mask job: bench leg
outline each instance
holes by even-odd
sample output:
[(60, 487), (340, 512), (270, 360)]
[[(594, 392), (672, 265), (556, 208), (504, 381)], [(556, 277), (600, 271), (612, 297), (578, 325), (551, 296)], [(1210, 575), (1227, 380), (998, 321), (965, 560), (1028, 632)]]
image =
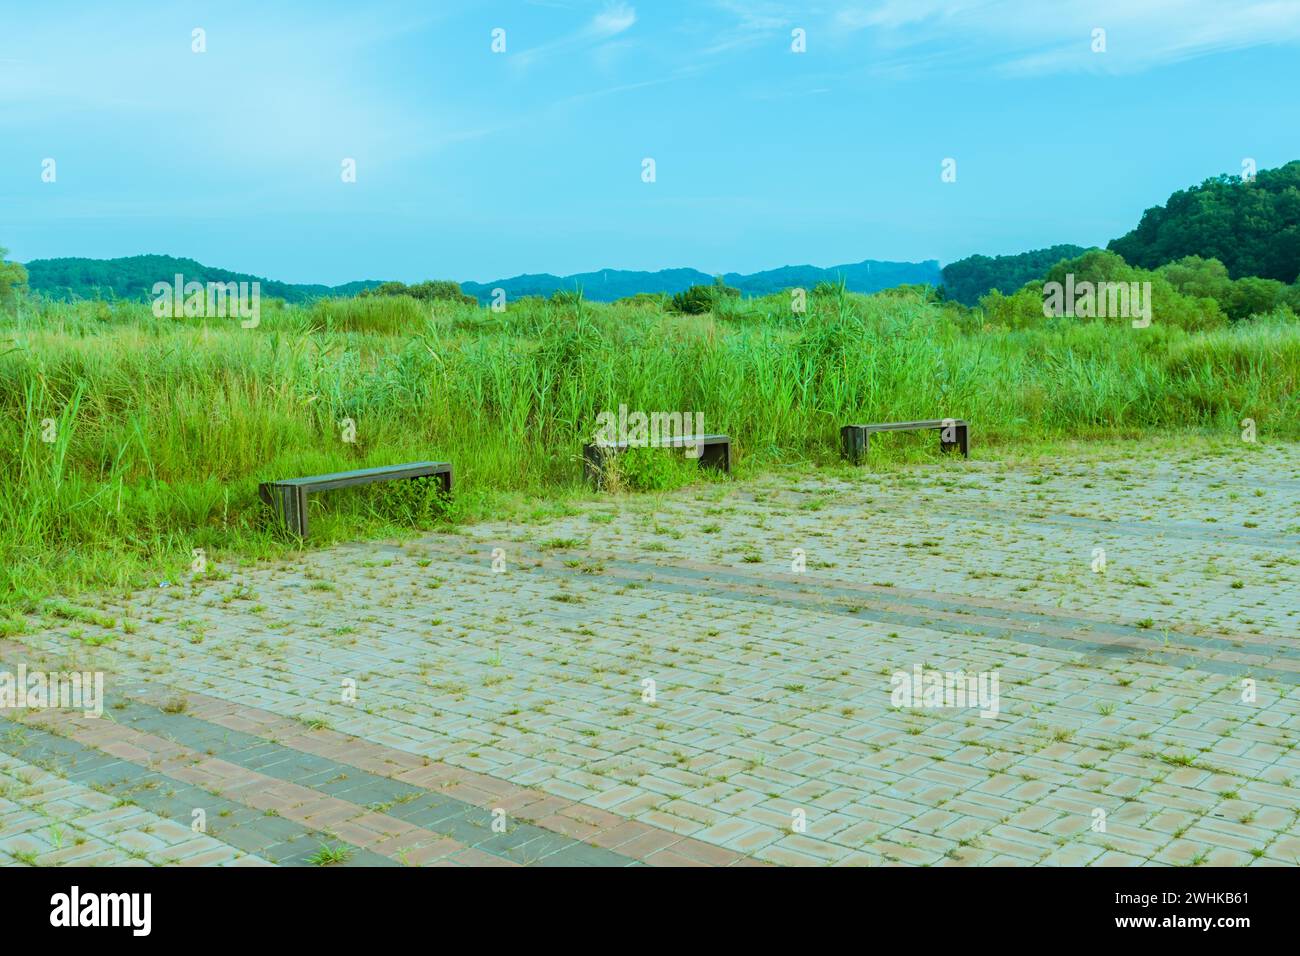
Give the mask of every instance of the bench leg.
[(968, 426), (955, 424), (940, 426), (941, 452), (951, 452), (959, 449), (964, 457), (968, 459)]
[(583, 456), (584, 476), (593, 489), (599, 490), (602, 484), (605, 456), (603, 449), (595, 444), (586, 444), (583, 448)]
[(860, 465), (866, 457), (869, 449), (869, 434), (865, 429), (854, 426), (843, 426), (841, 430), (842, 456), (855, 465)]
[(302, 538), (306, 538), (308, 533), (307, 500), (306, 494), (301, 488), (289, 486), (287, 487), (270, 487), (263, 490), (262, 497), (270, 503), (276, 514), (290, 532)]
[(721, 470), (730, 474), (730, 448), (729, 443), (721, 443), (701, 446), (701, 453), (699, 457), (699, 467), (708, 467)]
[(438, 473), (437, 477), (441, 483), (443, 492), (446, 496), (450, 497), (452, 493), (453, 483), (453, 474), (450, 468), (445, 472)]

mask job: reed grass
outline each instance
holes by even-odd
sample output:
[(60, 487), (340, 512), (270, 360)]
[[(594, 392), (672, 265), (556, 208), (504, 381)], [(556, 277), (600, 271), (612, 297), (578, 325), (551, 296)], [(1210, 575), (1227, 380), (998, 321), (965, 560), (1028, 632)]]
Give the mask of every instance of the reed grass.
[[(981, 313), (935, 303), (920, 293), (812, 296), (807, 314), (793, 316), (783, 295), (728, 305), (726, 315), (678, 316), (652, 306), (523, 300), (501, 313), (462, 304), (430, 307), (405, 298), (341, 299), (298, 308), (265, 303), (259, 327), (244, 330), (236, 319), (158, 319), (141, 303), (26, 303), (0, 324), (0, 605), (28, 607), (50, 593), (148, 583), (187, 564), (192, 547), (252, 560), (292, 547), (269, 527), (255, 490), (259, 480), (422, 459), (451, 460), (459, 487), (451, 519), (489, 511), (494, 494), (546, 495), (581, 493), (578, 456), (599, 412), (625, 403), (631, 409), (702, 412), (708, 429), (733, 436), (734, 464), (741, 472), (792, 459), (827, 465), (838, 459), (838, 426), (848, 422), (954, 416), (972, 420), (977, 455), (995, 455), (1000, 446), (1066, 438), (1103, 438), (1185, 430), (1237, 436), (1242, 418), (1255, 419), (1260, 440), (1300, 440), (1300, 326), (1287, 314), (1197, 333), (1159, 324), (1137, 331), (1122, 322), (1045, 319), (1039, 328), (988, 328)], [(413, 519), (381, 492), (326, 496), (313, 542), (388, 533)], [(355, 421), (356, 443), (341, 440), (344, 418)]]

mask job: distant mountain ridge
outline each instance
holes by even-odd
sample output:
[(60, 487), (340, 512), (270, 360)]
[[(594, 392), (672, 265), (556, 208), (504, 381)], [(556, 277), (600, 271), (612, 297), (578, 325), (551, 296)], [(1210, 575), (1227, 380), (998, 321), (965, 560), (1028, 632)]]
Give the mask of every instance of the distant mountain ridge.
[[(362, 290), (382, 284), (380, 280), (360, 280), (336, 286), (286, 283), (209, 266), (192, 259), (160, 255), (147, 255), (110, 259), (64, 258), (36, 259), (26, 264), (31, 290), (56, 299), (109, 298), (151, 300), (154, 282), (171, 282), (178, 272), (188, 282), (260, 282), (262, 295), (297, 303), (333, 296), (354, 296)], [(581, 288), (586, 299), (608, 301), (641, 293), (677, 293), (693, 285), (712, 284), (715, 276), (689, 267), (650, 272), (612, 269), (562, 276), (547, 274), (521, 275), (489, 282), (460, 282), (463, 291), (484, 303), (490, 301), (494, 289), (503, 289), (509, 300), (528, 295), (549, 296), (557, 291)], [(938, 261), (916, 262), (866, 261), (823, 268), (808, 265), (790, 266), (748, 274), (725, 273), (722, 280), (747, 295), (760, 296), (794, 287), (812, 288), (821, 281), (836, 282), (842, 278), (850, 292), (873, 292), (903, 284), (939, 285), (943, 279)]]
[[(522, 275), (487, 283), (461, 282), (462, 291), (486, 303), (496, 288), (504, 289), (508, 299), (529, 295), (549, 296), (557, 291), (581, 288), (585, 298), (597, 301), (609, 301), (641, 293), (676, 293), (695, 285), (711, 285), (715, 276), (689, 267), (652, 272), (611, 269), (559, 277), (551, 274)], [(866, 260), (862, 262), (822, 268), (809, 265), (789, 266), (747, 274), (731, 272), (722, 275), (724, 282), (749, 296), (761, 296), (795, 287), (811, 288), (824, 281), (835, 282), (842, 278), (850, 291), (869, 293), (904, 284), (927, 284), (936, 286), (943, 280), (939, 264), (935, 259), (919, 263)]]
[(380, 284), (379, 280), (363, 280), (336, 286), (285, 283), (252, 275), (204, 265), (192, 259), (161, 255), (143, 255), (113, 259), (63, 258), (37, 259), (27, 263), (29, 288), (50, 298), (66, 300), (104, 298), (151, 300), (155, 282), (172, 282), (176, 274), (182, 274), (185, 282), (259, 282), (262, 296), (281, 298), (288, 302), (304, 302), (331, 296), (353, 296), (364, 289)]

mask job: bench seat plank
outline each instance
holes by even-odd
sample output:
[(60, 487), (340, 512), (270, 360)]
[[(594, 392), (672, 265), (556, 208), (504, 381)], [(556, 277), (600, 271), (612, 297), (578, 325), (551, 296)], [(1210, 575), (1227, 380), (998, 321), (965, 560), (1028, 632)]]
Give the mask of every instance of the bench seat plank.
[[(728, 435), (716, 434), (699, 435), (675, 436), (665, 440), (659, 440), (653, 443), (653, 447), (683, 447), (695, 445), (704, 445), (731, 444)], [(625, 442), (627, 441), (602, 444), (597, 443), (597, 447), (617, 449), (626, 449), (630, 447), (638, 447), (641, 443)]]
[(265, 483), (275, 486), (291, 486), (302, 487), (310, 491), (321, 490), (382, 481), (450, 473), (451, 465), (445, 462), (419, 462), (409, 464), (386, 466), (280, 480)]
[(962, 419), (941, 419), (939, 420), (927, 420), (908, 422), (886, 423), (875, 423), (845, 426), (873, 431), (913, 430), (942, 428), (946, 425), (966, 426), (967, 422)]

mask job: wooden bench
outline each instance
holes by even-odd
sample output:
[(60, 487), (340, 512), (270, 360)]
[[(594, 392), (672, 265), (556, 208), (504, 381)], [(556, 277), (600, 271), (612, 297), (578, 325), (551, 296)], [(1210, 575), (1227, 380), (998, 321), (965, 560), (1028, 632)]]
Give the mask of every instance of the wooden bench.
[(440, 480), (444, 493), (450, 494), (452, 489), (452, 465), (447, 462), (418, 462), (405, 464), (372, 468), (259, 483), (259, 497), (273, 507), (290, 531), (305, 539), (308, 533), (308, 513), (306, 496), (310, 493), (379, 482), (435, 476)]
[(969, 457), (968, 424), (964, 419), (943, 419), (892, 423), (879, 423), (860, 425), (846, 425), (841, 428), (843, 457), (850, 459), (855, 464), (860, 464), (869, 450), (870, 435), (875, 432), (915, 430), (940, 430), (941, 449), (948, 453), (959, 447), (963, 457)]
[[(652, 447), (666, 447), (699, 448), (699, 465), (730, 472), (730, 440), (728, 436), (719, 434), (678, 436), (654, 442)], [(584, 469), (587, 480), (597, 489), (601, 486), (606, 462), (613, 454), (631, 447), (643, 447), (640, 443), (621, 442), (617, 443), (591, 443), (583, 446)]]

